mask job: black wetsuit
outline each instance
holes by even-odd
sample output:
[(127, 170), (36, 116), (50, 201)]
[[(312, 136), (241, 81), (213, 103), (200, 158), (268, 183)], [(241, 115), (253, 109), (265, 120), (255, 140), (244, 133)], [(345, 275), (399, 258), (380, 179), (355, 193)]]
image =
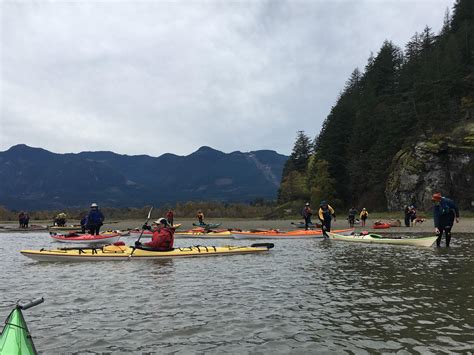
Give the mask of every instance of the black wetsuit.
[(444, 197), (443, 196), (439, 204), (440, 205), (435, 205), (433, 209), (434, 222), (435, 226), (438, 230), (437, 238), (436, 243), (438, 248), (440, 245), (443, 233), (445, 234), (446, 242), (446, 247), (449, 247), (451, 238), (451, 230), (453, 226), (455, 218), (459, 218), (459, 211), (454, 201)]

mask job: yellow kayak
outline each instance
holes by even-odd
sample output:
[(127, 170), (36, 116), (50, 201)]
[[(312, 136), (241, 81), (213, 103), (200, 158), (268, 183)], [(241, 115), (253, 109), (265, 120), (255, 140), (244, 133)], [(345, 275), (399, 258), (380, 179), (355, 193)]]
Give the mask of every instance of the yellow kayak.
[(191, 257), (200, 256), (223, 255), (246, 254), (266, 252), (275, 246), (271, 243), (257, 243), (250, 246), (224, 246), (220, 247), (212, 246), (193, 246), (181, 248), (176, 248), (170, 251), (155, 251), (119, 245), (109, 245), (99, 248), (61, 248), (50, 250), (20, 250), (23, 255), (38, 261), (92, 261), (142, 259), (157, 259), (179, 257)]

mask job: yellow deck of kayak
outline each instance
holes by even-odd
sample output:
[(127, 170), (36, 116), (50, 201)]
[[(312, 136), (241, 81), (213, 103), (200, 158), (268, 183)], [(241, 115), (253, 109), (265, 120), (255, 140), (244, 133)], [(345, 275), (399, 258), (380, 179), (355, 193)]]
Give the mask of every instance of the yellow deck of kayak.
[(101, 248), (61, 248), (50, 250), (20, 250), (23, 255), (38, 261), (60, 261), (64, 260), (68, 261), (75, 260), (79, 261), (98, 260), (116, 260), (139, 259), (156, 259), (178, 257), (188, 257), (203, 256), (220, 255), (243, 254), (265, 252), (269, 250), (273, 245), (270, 247), (265, 245), (251, 246), (225, 246), (221, 247), (207, 246), (196, 246), (181, 248), (175, 248), (174, 250), (164, 252), (139, 249), (134, 250), (133, 247), (108, 245)]

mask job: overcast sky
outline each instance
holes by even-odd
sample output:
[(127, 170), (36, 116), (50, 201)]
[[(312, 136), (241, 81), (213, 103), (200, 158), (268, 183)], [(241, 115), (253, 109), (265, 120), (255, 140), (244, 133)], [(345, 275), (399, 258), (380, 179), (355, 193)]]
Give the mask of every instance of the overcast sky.
[(158, 156), (168, 152), (186, 156), (204, 145), (226, 152), (271, 149), (283, 154), (290, 154), (298, 130), (304, 130), (312, 139), (316, 136), (351, 72), (357, 67), (363, 69), (371, 52), (377, 53), (386, 38), (403, 48), (416, 31), (421, 32), (426, 24), (439, 33), (447, 7), (451, 10), (454, 0), (372, 0), (254, 1), (4, 1), (0, 3), (1, 18), (0, 73), (0, 152), (21, 143), (59, 153), (104, 150), (130, 155), (143, 154)]

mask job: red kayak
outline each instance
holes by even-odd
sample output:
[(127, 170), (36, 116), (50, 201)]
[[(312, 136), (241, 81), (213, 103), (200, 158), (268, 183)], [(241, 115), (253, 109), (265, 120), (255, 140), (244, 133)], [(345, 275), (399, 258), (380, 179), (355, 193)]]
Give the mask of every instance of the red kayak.
[(78, 244), (76, 243), (91, 245), (111, 244), (118, 241), (122, 235), (120, 233), (112, 232), (105, 232), (99, 235), (83, 234), (71, 233), (63, 235), (51, 233), (50, 237), (59, 242), (72, 243)]
[(386, 229), (391, 227), (392, 226), (388, 223), (382, 223), (378, 224), (374, 224), (372, 227), (374, 229)]

